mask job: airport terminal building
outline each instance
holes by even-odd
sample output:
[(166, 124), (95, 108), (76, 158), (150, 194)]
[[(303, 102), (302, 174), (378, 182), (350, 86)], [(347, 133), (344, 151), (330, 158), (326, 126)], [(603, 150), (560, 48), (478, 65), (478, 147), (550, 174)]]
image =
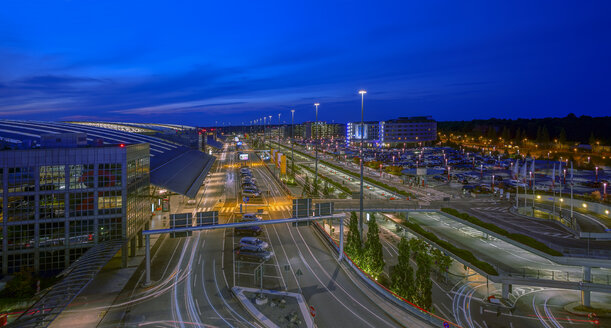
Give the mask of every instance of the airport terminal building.
[(111, 257), (120, 250), (125, 266), (128, 254), (134, 256), (136, 248), (143, 244), (141, 232), (147, 229), (152, 217), (152, 204), (157, 202), (156, 189), (163, 189), (189, 197), (195, 197), (214, 161), (213, 157), (196, 150), (159, 138), (105, 128), (55, 122), (21, 121), (0, 121), (0, 239), (0, 266), (2, 274), (10, 274), (30, 267), (35, 271), (60, 271), (73, 263), (82, 255), (96, 246), (105, 247), (106, 257)]
[(12, 273), (24, 268), (32, 268), (36, 271), (55, 271), (66, 267), (73, 262), (93, 245), (108, 240), (132, 240), (143, 229), (149, 218), (149, 144), (136, 144), (95, 147), (74, 147), (20, 150), (5, 150), (0, 152), (0, 180), (2, 184), (0, 201), (4, 210), (0, 211), (2, 241), (2, 273)]

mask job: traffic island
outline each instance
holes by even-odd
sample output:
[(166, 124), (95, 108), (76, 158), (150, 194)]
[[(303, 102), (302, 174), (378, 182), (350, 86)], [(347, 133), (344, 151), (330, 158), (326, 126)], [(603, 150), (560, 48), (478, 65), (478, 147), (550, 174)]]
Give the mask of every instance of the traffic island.
[(255, 288), (239, 287), (237, 286), (232, 288), (232, 292), (248, 312), (264, 326), (270, 328), (282, 327), (301, 328), (314, 328), (313, 316), (315, 316), (314, 309), (308, 307), (302, 295), (296, 293), (268, 290), (263, 290)]
[(568, 312), (575, 315), (585, 316), (591, 318), (611, 318), (611, 304), (600, 303), (594, 302), (591, 303), (592, 307), (586, 307), (581, 304), (581, 302), (572, 302), (563, 307)]

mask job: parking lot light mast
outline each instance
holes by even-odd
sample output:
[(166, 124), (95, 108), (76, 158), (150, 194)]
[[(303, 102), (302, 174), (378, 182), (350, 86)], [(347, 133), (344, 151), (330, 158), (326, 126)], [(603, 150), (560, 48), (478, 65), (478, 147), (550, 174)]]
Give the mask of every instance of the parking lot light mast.
[(295, 110), (293, 109), (291, 109), (292, 118), (291, 121), (291, 157), (292, 165), (291, 170), (294, 177), (294, 116)]
[(265, 150), (265, 146), (266, 130), (266, 117), (264, 117), (263, 120), (263, 150)]
[(278, 143), (280, 140), (280, 136), (281, 120), (281, 113), (278, 113), (278, 123), (279, 121), (278, 125), (279, 123), (278, 130)]
[(363, 207), (364, 209), (363, 200), (363, 169), (364, 171), (363, 165), (364, 153), (363, 149), (364, 133), (364, 96), (367, 92), (364, 90), (360, 90), (359, 93), (361, 96), (361, 126), (360, 159), (360, 199), (359, 208), (360, 212), (359, 223), (359, 232), (361, 237), (361, 241), (363, 241)]
[[(271, 131), (272, 127), (272, 115), (267, 116), (269, 117), (268, 123), (269, 125), (269, 135), (268, 137), (270, 141), (270, 152), (271, 150), (271, 145), (272, 135)], [(271, 157), (271, 152), (270, 155)]]
[(314, 139), (315, 145), (315, 170), (314, 189), (314, 195), (318, 196), (318, 125), (317, 127), (318, 121), (318, 108), (320, 104), (318, 103), (314, 103), (315, 109), (315, 122), (314, 126), (315, 130), (315, 141)]

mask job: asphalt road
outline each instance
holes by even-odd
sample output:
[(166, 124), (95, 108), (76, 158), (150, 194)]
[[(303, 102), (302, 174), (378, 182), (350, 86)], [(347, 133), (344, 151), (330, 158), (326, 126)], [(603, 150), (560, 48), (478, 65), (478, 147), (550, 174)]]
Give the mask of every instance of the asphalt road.
[[(203, 232), (195, 232), (189, 238), (165, 238), (159, 249), (152, 258), (151, 269), (152, 287), (141, 287), (144, 273), (139, 269), (104, 317), (100, 327), (132, 326), (173, 327), (210, 326), (226, 327), (256, 327), (260, 326), (243, 308), (231, 294), (230, 287), (236, 285), (248, 287), (258, 287), (253, 274), (254, 264), (235, 259), (234, 250), (238, 240), (229, 229)], [(429, 325), (388, 303), (342, 266), (327, 246), (311, 227), (293, 227), (288, 224), (265, 226), (263, 238), (270, 242), (274, 257), (264, 265), (263, 288), (283, 290), (302, 293), (307, 303), (316, 309), (315, 323), (320, 327), (428, 327)], [(199, 198), (198, 209), (218, 209), (230, 207), (239, 210), (234, 199), (239, 198), (233, 154), (228, 153), (218, 161), (217, 167)], [(263, 201), (275, 205), (269, 209), (286, 208), (278, 211), (266, 211), (266, 219), (290, 217), (286, 207), (276, 205), (291, 203), (277, 183), (263, 166), (254, 166), (253, 170), (261, 189), (270, 191)], [(239, 219), (239, 213), (222, 212), (220, 223), (231, 222)], [(187, 208), (181, 211), (193, 211)]]

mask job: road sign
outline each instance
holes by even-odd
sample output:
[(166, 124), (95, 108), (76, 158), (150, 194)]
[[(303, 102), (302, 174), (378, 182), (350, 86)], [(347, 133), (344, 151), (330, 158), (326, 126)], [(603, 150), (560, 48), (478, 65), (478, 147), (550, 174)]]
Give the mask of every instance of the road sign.
[(209, 225), (213, 225), (218, 224), (218, 211), (209, 211), (207, 212), (197, 212), (196, 215), (197, 220), (196, 221), (196, 225), (198, 226)]
[(334, 205), (333, 201), (328, 203), (319, 203), (315, 204), (315, 216), (323, 216), (332, 215), (334, 211)]
[(297, 218), (307, 217), (311, 216), (311, 212), (312, 204), (311, 199), (293, 199), (292, 217)]
[[(171, 214), (170, 219), (170, 228), (172, 229), (189, 227), (192, 226), (192, 213), (179, 213), (177, 214)], [(170, 234), (171, 238), (186, 237), (191, 236), (193, 232), (187, 231), (189, 232), (173, 232)]]
[(249, 197), (247, 196), (243, 196), (243, 201), (244, 203), (248, 203), (249, 201)]
[(309, 311), (311, 316), (314, 318), (316, 316), (316, 312), (314, 307), (312, 306), (310, 306), (310, 311)]
[(299, 269), (298, 269), (295, 274), (296, 276), (300, 276), (303, 275), (302, 271)]

